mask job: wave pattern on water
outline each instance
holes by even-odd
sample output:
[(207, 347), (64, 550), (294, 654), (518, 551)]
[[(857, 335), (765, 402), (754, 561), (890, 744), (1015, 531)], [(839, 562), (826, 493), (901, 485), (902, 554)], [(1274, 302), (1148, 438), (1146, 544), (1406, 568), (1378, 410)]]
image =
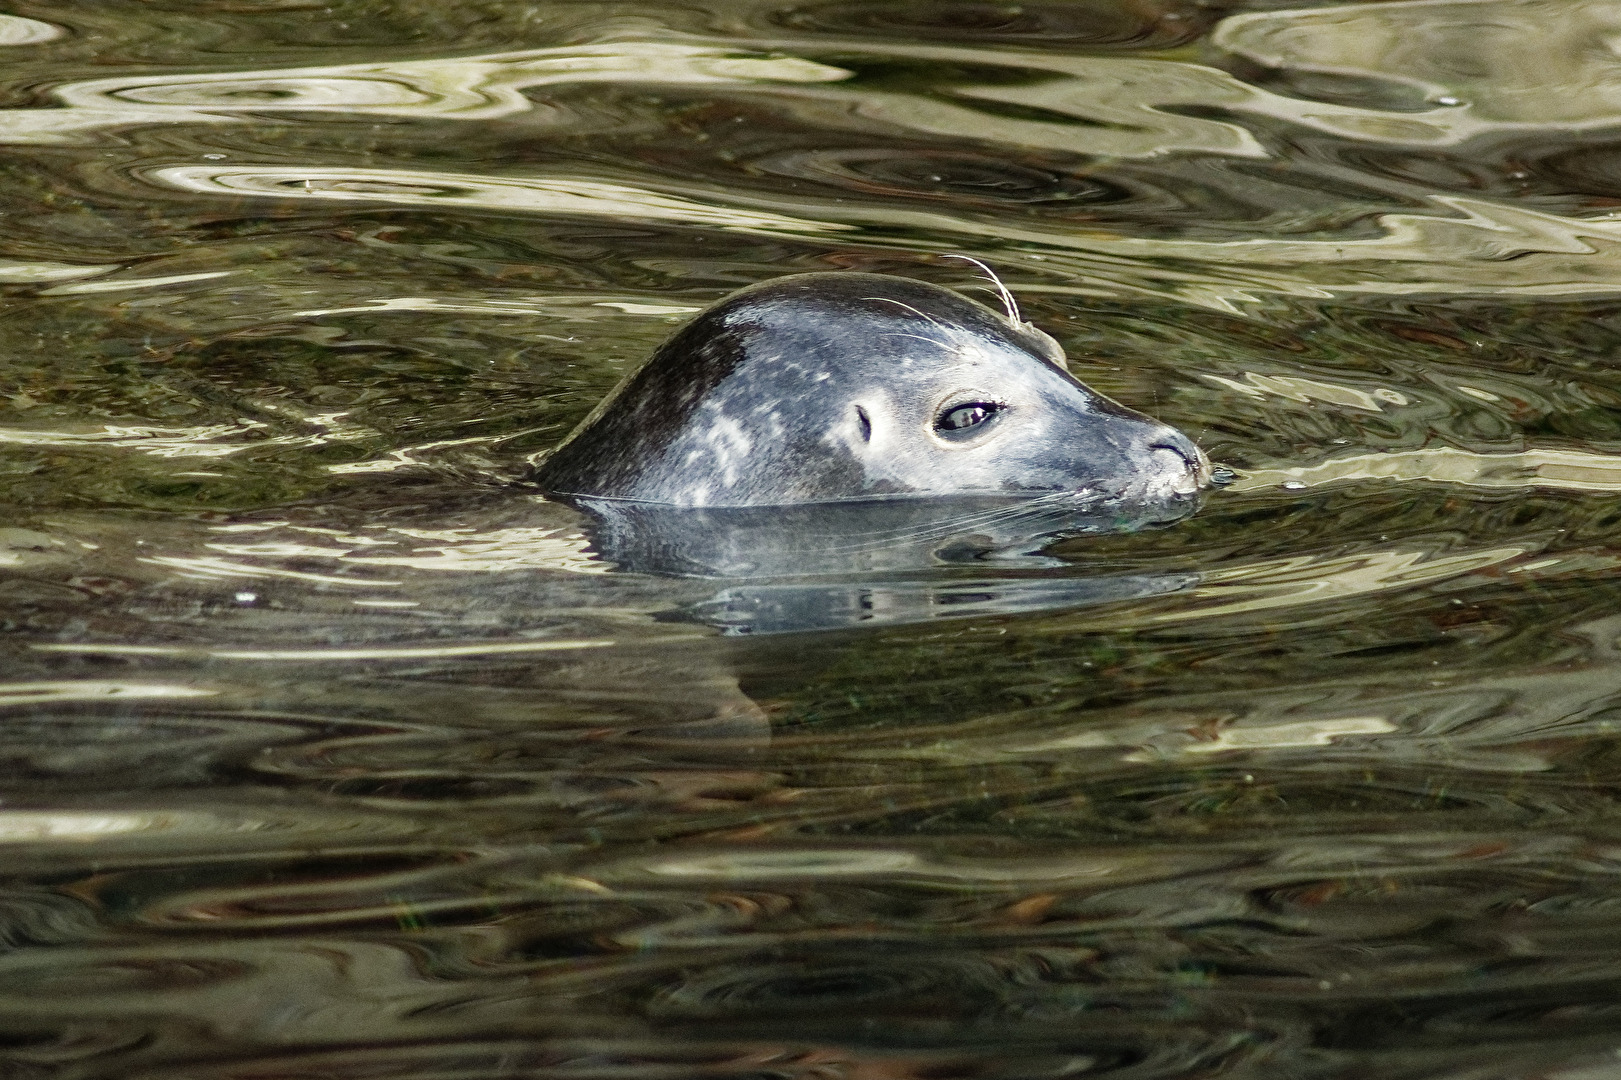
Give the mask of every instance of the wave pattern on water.
[(561, 83), (640, 81), (655, 83), (816, 82), (846, 78), (848, 71), (797, 59), (753, 56), (734, 50), (638, 41), (621, 45), (597, 45), (465, 58), (264, 71), (110, 78), (67, 84), (53, 89), (57, 109), (10, 109), (0, 116), (0, 141), (13, 144), (56, 143), (97, 130), (139, 124), (247, 122), (283, 111), (325, 111), (395, 117), (445, 117), (482, 122), (535, 108), (523, 91)]
[[(540, 214), (655, 221), (773, 235), (841, 233), (884, 247), (901, 245), (881, 235), (899, 221), (970, 245), (994, 236), (1014, 246), (1012, 258), (1054, 264), (1037, 269), (1075, 273), (1083, 282), (1077, 285), (1027, 284), (1029, 291), (1078, 295), (1165, 295), (1230, 311), (1275, 294), (1325, 299), (1340, 294), (1419, 296), (1439, 293), (1555, 297), (1614, 294), (1621, 278), (1614, 260), (1621, 224), (1604, 217), (1572, 218), (1454, 196), (1432, 195), (1434, 205), (1457, 216), (1383, 214), (1373, 220), (1380, 233), (1374, 237), (1216, 241), (1147, 239), (1090, 234), (1056, 235), (1028, 227), (995, 225), (929, 211), (883, 214), (824, 203), (802, 205), (807, 216), (794, 217), (721, 202), (717, 192), (701, 200), (575, 176), (495, 179), (466, 174), (366, 169), (315, 170), (294, 166), (249, 169), (178, 165), (151, 171), (149, 180), (190, 192), (417, 206), (444, 206)], [(58, 293), (131, 287), (99, 282), (55, 287)], [(951, 249), (951, 241), (928, 243), (934, 250)]]
[[(1377, 4), (747, 0), (724, 4), (386, 0), (64, 4), (28, 1), (1, 17), (0, 303), (0, 1074), (25, 1080), (293, 1077), (1119, 1077), (1598, 1078), (1615, 1072), (1620, 711), (1621, 271), (1621, 22), (1606, 0), (1406, 0)], [(935, 541), (986, 517), (835, 542), (838, 570), (786, 555), (761, 577), (642, 574), (581, 515), (525, 486), (527, 471), (681, 320), (734, 288), (798, 270), (856, 269), (921, 277), (991, 298), (979, 274), (952, 254), (992, 265), (1090, 386), (1191, 433), (1236, 478), (1174, 528), (1071, 536), (1034, 557), (930, 547), (908, 563), (885, 538)]]

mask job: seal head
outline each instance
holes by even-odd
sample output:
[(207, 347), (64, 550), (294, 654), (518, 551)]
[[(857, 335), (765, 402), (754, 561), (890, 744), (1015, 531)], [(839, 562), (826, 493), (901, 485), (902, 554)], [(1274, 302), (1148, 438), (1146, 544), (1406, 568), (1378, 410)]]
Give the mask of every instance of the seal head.
[(540, 466), (535, 478), (546, 491), (565, 497), (626, 500), (679, 507), (765, 507), (894, 497), (1074, 495), (1090, 503), (1126, 504), (1135, 513), (1164, 506), (1168, 517), (1180, 517), (1210, 475), (1205, 455), (1181, 433), (1094, 392), (1067, 373), (1060, 348), (1045, 334), (938, 286), (908, 279), (851, 272), (804, 274), (775, 279), (732, 295), (698, 315), (622, 382)]

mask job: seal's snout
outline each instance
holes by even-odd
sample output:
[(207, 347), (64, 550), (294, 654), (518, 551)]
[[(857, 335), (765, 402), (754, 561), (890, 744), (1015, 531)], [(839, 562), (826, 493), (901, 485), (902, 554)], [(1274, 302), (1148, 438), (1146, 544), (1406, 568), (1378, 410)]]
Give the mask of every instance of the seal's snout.
[(1179, 495), (1191, 495), (1209, 485), (1211, 474), (1211, 468), (1208, 458), (1200, 448), (1184, 435), (1174, 429), (1165, 428), (1157, 431), (1148, 446), (1149, 456), (1155, 467), (1156, 474), (1169, 490)]

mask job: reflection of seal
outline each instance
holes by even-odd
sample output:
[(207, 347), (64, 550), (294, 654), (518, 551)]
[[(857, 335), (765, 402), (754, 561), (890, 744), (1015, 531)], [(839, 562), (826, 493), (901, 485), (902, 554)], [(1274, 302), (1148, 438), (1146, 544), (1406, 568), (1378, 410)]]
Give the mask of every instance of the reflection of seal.
[(739, 292), (700, 314), (624, 381), (538, 469), (537, 481), (551, 493), (692, 507), (775, 506), (888, 496), (1074, 494), (1090, 504), (1111, 503), (1137, 511), (1186, 503), (1209, 477), (1204, 456), (1184, 435), (1092, 392), (1067, 373), (1057, 343), (1011, 314), (1006, 318), (936, 285), (861, 273), (818, 273), (780, 278)]

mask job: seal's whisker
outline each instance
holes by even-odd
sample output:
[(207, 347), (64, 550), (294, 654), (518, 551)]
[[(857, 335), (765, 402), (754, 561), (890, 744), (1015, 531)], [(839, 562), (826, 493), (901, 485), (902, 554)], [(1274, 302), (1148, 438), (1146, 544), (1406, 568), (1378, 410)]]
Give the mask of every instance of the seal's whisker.
[[(937, 523), (933, 530), (943, 533), (975, 527), (985, 527), (1004, 524), (1022, 518), (1039, 515), (1059, 504), (1066, 504), (1075, 509), (1100, 500), (1101, 496), (1084, 496), (1076, 492), (1062, 491), (1021, 501), (1016, 503)], [(920, 538), (931, 530), (927, 528), (915, 532), (915, 537)]]
[(1082, 498), (1076, 492), (1063, 491), (1029, 499), (1013, 504), (985, 511), (978, 515), (969, 515), (946, 524), (953, 529), (974, 526), (984, 526), (1003, 523), (1041, 513), (1058, 503), (1072, 503), (1077, 506), (1097, 500), (1094, 498)]
[(977, 527), (981, 528), (1003, 523), (1046, 510), (1054, 504), (1072, 501), (1077, 505), (1098, 501), (1098, 497), (1080, 498), (1076, 492), (1060, 491), (1019, 501), (1015, 504), (990, 508), (978, 512), (895, 530), (846, 535), (853, 543), (833, 546), (830, 550), (851, 551), (927, 539)]
[(892, 332), (878, 335), (884, 337), (894, 337), (911, 338), (915, 340), (920, 340), (937, 346), (943, 349), (951, 349), (953, 346), (949, 343), (936, 339), (914, 334), (896, 333)]
[(842, 534), (845, 543), (831, 543), (826, 550), (837, 552), (851, 552), (889, 546), (899, 543), (946, 535), (963, 529), (993, 522), (1006, 512), (1006, 508), (998, 508), (978, 513), (901, 528)]
[(1016, 326), (1022, 325), (1023, 321), (1014, 296), (1002, 280), (987, 264), (970, 256), (955, 254), (949, 254), (941, 257), (967, 261), (980, 268), (996, 286), (1006, 309), (1009, 321)]
[(944, 330), (950, 331), (951, 327), (932, 316), (911, 305), (891, 298), (881, 297), (865, 297), (861, 299), (879, 301), (893, 304), (913, 313)]

